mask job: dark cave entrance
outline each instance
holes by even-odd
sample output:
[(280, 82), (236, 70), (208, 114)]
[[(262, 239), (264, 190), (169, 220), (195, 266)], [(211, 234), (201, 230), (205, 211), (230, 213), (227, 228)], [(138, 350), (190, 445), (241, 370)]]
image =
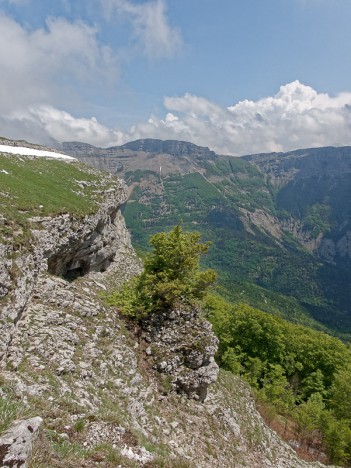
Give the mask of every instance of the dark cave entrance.
[(56, 254), (48, 259), (48, 272), (53, 275), (62, 277), (66, 280), (71, 282), (80, 277), (82, 277), (89, 273), (90, 269), (90, 264), (89, 259), (77, 259), (68, 254)]
[(63, 272), (62, 277), (66, 280), (71, 282), (80, 277), (82, 277), (86, 275), (89, 271), (89, 265), (84, 262), (79, 262), (81, 263), (77, 266), (76, 264), (70, 265), (68, 264)]

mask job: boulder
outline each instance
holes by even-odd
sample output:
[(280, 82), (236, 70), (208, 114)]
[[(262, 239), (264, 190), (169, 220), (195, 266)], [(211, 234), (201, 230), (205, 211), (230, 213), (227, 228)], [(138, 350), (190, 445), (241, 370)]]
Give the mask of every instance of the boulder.
[(43, 421), (41, 417), (36, 417), (29, 419), (15, 421), (11, 427), (0, 437), (0, 464), (1, 468), (9, 467), (18, 468), (18, 467), (25, 468), (28, 466), (28, 460), (32, 449), (33, 443), (37, 436), (40, 427)]

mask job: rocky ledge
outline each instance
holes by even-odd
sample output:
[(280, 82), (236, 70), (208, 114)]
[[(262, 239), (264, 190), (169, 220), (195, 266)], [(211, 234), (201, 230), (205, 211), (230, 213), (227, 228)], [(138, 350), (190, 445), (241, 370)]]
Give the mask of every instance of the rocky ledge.
[(160, 313), (155, 313), (141, 321), (142, 338), (146, 344), (146, 354), (151, 358), (154, 368), (166, 377), (164, 381), (165, 391), (170, 390), (204, 402), (207, 394), (208, 386), (216, 381), (218, 373), (218, 367), (214, 360), (214, 356), (217, 350), (218, 340), (213, 333), (211, 324), (200, 316), (201, 312), (198, 307), (180, 306)]
[(80, 218), (67, 214), (51, 217), (38, 217), (30, 219), (31, 227), (31, 237), (29, 245), (19, 250), (10, 244), (0, 246), (0, 333), (2, 337), (0, 344), (0, 363), (6, 359), (6, 352), (19, 323), (25, 313), (26, 306), (41, 274), (48, 272), (54, 275), (70, 280), (94, 272), (104, 272), (115, 260), (116, 254), (124, 245), (131, 250), (130, 237), (119, 209), (126, 199), (126, 192), (125, 185), (116, 179), (115, 184), (107, 190), (101, 194), (101, 202), (95, 214)]

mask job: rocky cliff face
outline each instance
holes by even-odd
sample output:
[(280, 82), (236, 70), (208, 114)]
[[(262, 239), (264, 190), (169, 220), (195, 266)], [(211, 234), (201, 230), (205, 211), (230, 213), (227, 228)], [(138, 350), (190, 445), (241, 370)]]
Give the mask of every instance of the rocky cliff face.
[(312, 148), (297, 150), (286, 153), (265, 153), (245, 156), (242, 158), (258, 166), (263, 173), (270, 177), (271, 181), (277, 186), (281, 187), (290, 181), (296, 179), (307, 179), (311, 177), (322, 177), (326, 176), (339, 177), (351, 172), (351, 162), (350, 157), (351, 151), (351, 147), (327, 147), (323, 148)]
[(120, 205), (126, 200), (126, 194), (124, 186), (121, 182), (116, 182), (115, 187), (109, 189), (96, 214), (80, 219), (67, 214), (54, 217), (34, 218), (30, 219), (33, 238), (29, 246), (17, 252), (12, 244), (0, 245), (1, 252), (0, 263), (1, 281), (0, 296), (3, 304), (0, 319), (0, 332), (3, 339), (0, 345), (0, 355), (3, 359), (6, 355), (7, 348), (25, 311), (26, 307), (40, 276), (46, 272), (69, 279), (84, 275), (92, 271), (105, 271), (114, 260), (117, 251), (123, 246), (130, 246), (130, 239), (119, 210)]
[(214, 336), (210, 323), (200, 317), (200, 310), (196, 308), (188, 308), (184, 306), (180, 306), (175, 309), (152, 315), (142, 321), (141, 327), (142, 337), (147, 344), (146, 353), (151, 358), (154, 368), (164, 375), (169, 377), (168, 382), (169, 388), (180, 394), (203, 402), (206, 398), (209, 385), (217, 381), (218, 367), (214, 360), (214, 356), (217, 351), (218, 339)]
[[(141, 151), (149, 153), (162, 154), (169, 154), (175, 156), (192, 156), (196, 155), (199, 157), (206, 159), (211, 159), (216, 156), (215, 152), (206, 147), (201, 147), (192, 143), (183, 141), (173, 140), (166, 140), (166, 141), (155, 139), (140, 139), (121, 146), (120, 149), (127, 149), (137, 151)], [(114, 149), (118, 150), (118, 146)]]
[[(103, 193), (95, 213), (81, 217), (66, 214), (29, 218), (31, 234), (27, 245), (1, 244), (0, 271), (1, 290), (0, 315), (1, 351), (0, 368), (0, 425), (11, 421), (3, 415), (23, 418), (0, 438), (0, 466), (57, 467), (138, 467), (177, 466), (198, 467), (306, 467), (311, 465), (299, 460), (293, 450), (268, 429), (256, 410), (248, 387), (230, 373), (220, 372), (213, 359), (217, 343), (209, 324), (201, 318), (199, 310), (179, 308), (146, 319), (140, 328), (125, 322), (114, 308), (105, 305), (101, 295), (138, 272), (140, 267), (119, 209), (126, 197), (123, 183), (117, 182)], [(42, 422), (42, 429), (33, 446), (30, 437), (32, 421)], [(23, 436), (20, 453), (16, 455), (13, 440)], [(14, 437), (22, 426), (24, 432)]]
[(199, 146), (189, 142), (174, 140), (144, 139), (140, 139), (120, 146), (105, 148), (98, 148), (88, 144), (77, 142), (63, 142), (62, 147), (63, 151), (78, 157), (91, 156), (100, 157), (104, 156), (117, 157), (122, 156), (127, 152), (131, 152), (138, 153), (143, 152), (151, 154), (167, 154), (178, 157), (185, 156), (192, 156), (196, 155), (201, 158), (212, 159), (216, 157), (216, 154), (208, 148)]

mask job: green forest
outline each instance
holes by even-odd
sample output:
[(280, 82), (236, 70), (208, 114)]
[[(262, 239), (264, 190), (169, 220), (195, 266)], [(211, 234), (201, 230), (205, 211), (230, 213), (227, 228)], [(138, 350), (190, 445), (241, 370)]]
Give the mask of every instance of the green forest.
[(224, 368), (242, 376), (252, 387), (258, 400), (276, 414), (282, 415), (293, 424), (296, 435), (307, 445), (317, 444), (318, 450), (325, 450), (332, 463), (342, 464), (351, 461), (351, 349), (339, 339), (306, 327), (288, 322), (280, 318), (243, 304), (232, 304), (217, 295), (212, 294), (207, 297), (204, 304), (207, 318), (211, 321), (215, 332), (220, 341), (218, 355), (218, 363)]
[[(211, 248), (202, 261), (203, 265), (216, 270), (222, 290), (221, 294), (231, 301), (241, 300), (259, 309), (282, 316), (291, 321), (307, 325), (330, 332), (344, 339), (351, 337), (350, 296), (351, 273), (347, 257), (336, 256), (333, 261), (326, 261), (306, 248), (298, 236), (309, 239), (312, 244), (322, 234), (336, 242), (347, 231), (351, 217), (349, 205), (345, 202), (350, 196), (350, 174), (332, 176), (324, 175), (322, 166), (319, 176), (312, 174), (286, 182), (272, 181), (270, 175), (271, 168), (259, 167), (244, 159), (217, 156), (213, 159), (196, 160), (200, 171), (183, 174), (177, 171), (177, 160), (174, 161), (175, 172), (166, 176), (161, 180), (159, 174), (150, 170), (125, 173), (126, 182), (134, 188), (123, 212), (135, 246), (140, 252), (149, 250), (148, 237), (164, 229), (169, 229), (181, 221), (188, 230), (198, 230), (206, 241), (211, 241)], [(282, 156), (273, 160), (275, 167), (285, 164)], [(296, 235), (292, 233), (294, 229), (298, 231)]]
[(189, 307), (201, 305), (205, 317), (211, 322), (215, 333), (219, 340), (217, 362), (224, 369), (240, 376), (248, 382), (253, 390), (259, 406), (271, 422), (279, 417), (300, 444), (321, 453), (326, 453), (331, 463), (340, 464), (351, 463), (351, 348), (339, 339), (328, 334), (302, 325), (289, 322), (278, 316), (267, 313), (240, 302), (232, 303), (221, 296), (212, 287), (216, 278), (214, 270), (201, 270), (200, 259), (210, 247), (209, 243), (200, 243), (200, 233), (183, 231), (181, 225), (177, 225), (172, 231), (156, 233), (150, 240), (151, 252), (146, 255), (143, 272), (115, 293), (107, 297), (107, 302), (118, 307), (122, 314), (133, 320), (139, 320), (149, 314), (157, 314), (180, 303)]

